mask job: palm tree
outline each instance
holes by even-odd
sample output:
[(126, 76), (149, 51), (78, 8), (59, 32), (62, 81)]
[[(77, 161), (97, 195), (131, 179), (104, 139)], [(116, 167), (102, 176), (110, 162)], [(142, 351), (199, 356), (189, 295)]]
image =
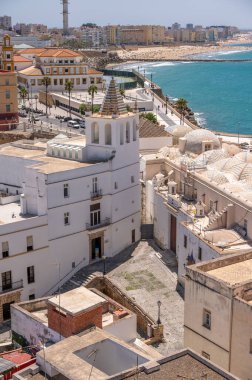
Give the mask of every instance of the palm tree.
[(20, 90), (19, 95), (20, 93), (20, 98), (21, 98), (23, 102), (23, 106), (26, 104), (24, 104), (25, 102), (26, 97), (27, 99), (28, 93), (28, 92), (26, 88), (24, 87), (23, 86)]
[(187, 101), (187, 100), (183, 98), (179, 98), (176, 102), (175, 104), (177, 108), (180, 112), (181, 115), (180, 120), (180, 125), (183, 119), (184, 122), (184, 112), (187, 107), (188, 102)]
[(74, 87), (74, 85), (72, 81), (71, 80), (67, 80), (65, 84), (65, 89), (68, 93), (69, 101), (69, 117), (71, 117), (71, 93)]
[(47, 102), (48, 94), (48, 88), (51, 83), (51, 78), (47, 76), (43, 77), (42, 81), (42, 85), (46, 86), (45, 87), (46, 97), (46, 117), (48, 117), (48, 100)]
[(154, 124), (158, 124), (157, 117), (156, 115), (151, 112), (149, 112), (141, 114), (141, 118), (142, 117), (154, 123)]
[(88, 94), (91, 95), (92, 103), (92, 115), (93, 113), (93, 108), (94, 96), (97, 92), (98, 90), (97, 86), (93, 85), (89, 85), (91, 86), (88, 88)]

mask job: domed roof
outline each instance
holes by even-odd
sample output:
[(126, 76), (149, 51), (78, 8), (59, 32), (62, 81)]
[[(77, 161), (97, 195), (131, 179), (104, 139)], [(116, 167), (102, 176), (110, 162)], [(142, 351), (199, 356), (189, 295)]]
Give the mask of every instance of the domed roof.
[(197, 129), (190, 132), (185, 135), (186, 141), (185, 151), (191, 152), (197, 154), (201, 153), (202, 151), (202, 142), (205, 141), (212, 141), (213, 143), (213, 149), (217, 149), (220, 148), (220, 142), (217, 136), (212, 132), (208, 130), (204, 129)]
[(221, 149), (217, 149), (219, 150), (210, 150), (205, 152), (201, 154), (194, 160), (196, 164), (200, 164), (209, 165), (219, 161), (223, 159), (228, 157), (228, 154), (224, 151)]
[(178, 138), (183, 137), (188, 133), (193, 130), (192, 129), (190, 126), (184, 125), (177, 125), (173, 130), (171, 133), (173, 136)]

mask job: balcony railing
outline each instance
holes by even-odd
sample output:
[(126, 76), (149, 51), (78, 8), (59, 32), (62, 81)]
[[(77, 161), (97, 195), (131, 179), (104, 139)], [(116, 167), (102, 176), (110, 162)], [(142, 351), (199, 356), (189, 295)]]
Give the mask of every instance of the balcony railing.
[(102, 190), (100, 189), (97, 190), (90, 193), (91, 200), (99, 199), (101, 198), (103, 194), (102, 195)]
[(23, 280), (18, 280), (20, 281), (9, 283), (11, 284), (6, 284), (0, 287), (0, 294), (6, 293), (12, 291), (17, 290), (23, 288)]
[(86, 223), (86, 229), (89, 230), (93, 230), (109, 225), (111, 222), (110, 218), (105, 218), (102, 222), (101, 220), (99, 224), (91, 225), (90, 223)]

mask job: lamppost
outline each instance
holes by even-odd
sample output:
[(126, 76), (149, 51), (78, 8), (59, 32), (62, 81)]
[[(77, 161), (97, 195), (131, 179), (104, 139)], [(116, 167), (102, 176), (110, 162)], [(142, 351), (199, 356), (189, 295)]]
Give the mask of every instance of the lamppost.
[(102, 256), (103, 262), (103, 278), (106, 274), (106, 261), (107, 257), (104, 255)]
[(153, 87), (152, 82), (153, 74), (151, 72), (151, 78), (150, 76), (151, 84), (151, 89)]
[(165, 101), (166, 101), (165, 105), (166, 107), (166, 114), (167, 114), (168, 100), (168, 96), (166, 95)]
[(36, 102), (36, 112), (37, 110), (37, 106), (38, 96), (37, 93), (34, 97)]
[(159, 300), (157, 301), (158, 309), (158, 318), (157, 322), (158, 326), (161, 324), (160, 315), (161, 301)]

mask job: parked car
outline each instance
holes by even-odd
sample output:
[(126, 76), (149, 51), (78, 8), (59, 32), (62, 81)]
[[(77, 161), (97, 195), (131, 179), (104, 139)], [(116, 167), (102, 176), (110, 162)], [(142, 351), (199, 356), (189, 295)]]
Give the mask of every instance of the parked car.
[(80, 126), (77, 122), (73, 120), (69, 120), (67, 123), (68, 127), (71, 127), (76, 129), (80, 128)]
[(67, 122), (73, 119), (70, 117), (66, 117), (62, 120), (64, 120), (64, 122)]

